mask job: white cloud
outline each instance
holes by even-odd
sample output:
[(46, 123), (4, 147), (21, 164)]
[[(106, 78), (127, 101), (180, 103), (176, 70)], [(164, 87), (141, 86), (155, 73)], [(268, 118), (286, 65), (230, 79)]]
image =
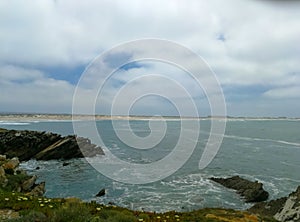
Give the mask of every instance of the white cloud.
[(287, 99), (285, 98), (291, 99), (295, 98), (300, 99), (300, 87), (299, 85), (297, 86), (285, 87), (275, 88), (268, 91), (264, 93), (264, 96), (271, 98), (280, 99)]
[(0, 67), (0, 82), (15, 81), (23, 81), (30, 82), (34, 80), (40, 79), (43, 77), (43, 73), (42, 72), (38, 70), (27, 69), (20, 67), (16, 67), (11, 65), (8, 65)]
[[(276, 4), (272, 1), (247, 0), (243, 1), (235, 0), (224, 1), (220, 0), (204, 1), (192, 0), (187, 2), (183, 1), (139, 1), (135, 0), (123, 1), (119, 0), (115, 1), (101, 0), (75, 1), (69, 0), (21, 1), (13, 0), (0, 2), (0, 42), (1, 46), (0, 55), (0, 78), (1, 90), (0, 99), (1, 107), (5, 106), (10, 109), (25, 107), (29, 110), (69, 111), (74, 87), (70, 83), (47, 77), (45, 72), (41, 67), (76, 66), (88, 63), (98, 54), (122, 42), (142, 38), (161, 38), (175, 41), (188, 47), (196, 52), (208, 62), (216, 73), (222, 85), (227, 87), (261, 85), (268, 86), (268, 91), (263, 94), (259, 95), (268, 104), (273, 107), (272, 99), (287, 98), (295, 99), (295, 94), (298, 90), (300, 75), (300, 44), (298, 44), (300, 35), (300, 17), (299, 13), (300, 3)], [(193, 93), (198, 94), (186, 78), (177, 77), (179, 81), (185, 84)], [(90, 94), (88, 88), (95, 84), (94, 79), (86, 82), (87, 89), (83, 89), (85, 94)], [(167, 68), (157, 67), (156, 72), (167, 72)], [(174, 93), (174, 97), (180, 97), (175, 90), (170, 89)], [(140, 82), (140, 88), (144, 87), (145, 82)], [(222, 35), (225, 41), (217, 40)], [(248, 101), (249, 107), (253, 106), (253, 102)], [(159, 82), (155, 87), (163, 87)], [(162, 50), (160, 53), (169, 53)]]
[(27, 69), (11, 66), (9, 67), (0, 67), (0, 87), (1, 91), (0, 98), (2, 111), (27, 112), (42, 112), (46, 113), (57, 112), (70, 112), (74, 86), (67, 82), (46, 77), (42, 72), (32, 69)]

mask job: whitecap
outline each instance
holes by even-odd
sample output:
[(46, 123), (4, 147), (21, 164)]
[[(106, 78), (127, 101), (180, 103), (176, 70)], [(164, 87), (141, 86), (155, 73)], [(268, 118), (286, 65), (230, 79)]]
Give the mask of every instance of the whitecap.
[(257, 141), (272, 142), (277, 143), (288, 145), (300, 147), (300, 143), (291, 142), (282, 140), (265, 139), (261, 138), (244, 137), (232, 135), (224, 135), (225, 138), (236, 139), (241, 140), (252, 141), (254, 141), (252, 140)]
[(0, 121), (0, 125), (29, 125), (32, 123), (28, 122), (14, 122)]

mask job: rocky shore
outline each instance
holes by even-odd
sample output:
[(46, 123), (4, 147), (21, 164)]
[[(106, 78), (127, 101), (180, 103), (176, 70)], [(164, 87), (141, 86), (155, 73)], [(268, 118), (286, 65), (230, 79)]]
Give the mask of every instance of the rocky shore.
[(283, 222), (300, 222), (300, 185), (295, 192), (290, 193), (288, 197), (284, 197), (274, 200), (266, 201), (269, 195), (268, 192), (263, 189), (263, 184), (257, 181), (253, 182), (245, 179), (238, 176), (227, 178), (212, 178), (210, 179), (228, 188), (233, 189), (244, 198), (246, 202), (256, 202), (248, 211), (255, 214), (264, 216), (269, 218), (273, 218), (278, 221)]
[(288, 197), (284, 197), (274, 200), (267, 202), (258, 203), (249, 209), (249, 212), (268, 216), (273, 217), (277, 220), (283, 222), (299, 222), (300, 220), (300, 187), (299, 185), (295, 192), (290, 193)]
[[(17, 157), (9, 159), (4, 155), (0, 155), (0, 221), (38, 221), (42, 222), (67, 221), (89, 222), (92, 221), (99, 222), (103, 221), (116, 222), (158, 222), (167, 221), (169, 222), (176, 221), (244, 221), (253, 222), (260, 221), (263, 217), (244, 211), (240, 211), (221, 209), (202, 209), (190, 212), (177, 212), (173, 211), (164, 213), (160, 213), (139, 211), (134, 211), (112, 205), (107, 206), (93, 202), (84, 202), (77, 198), (72, 197), (68, 198), (48, 198), (43, 196), (45, 191), (45, 183), (43, 182), (36, 184), (36, 175), (29, 175), (23, 170), (19, 168), (19, 161)], [(101, 194), (106, 191), (102, 190)]]
[(258, 182), (258, 181), (253, 182), (245, 179), (238, 176), (233, 176), (235, 177), (225, 178), (212, 178), (210, 179), (228, 188), (236, 190), (238, 194), (239, 194), (244, 198), (246, 202), (259, 202), (267, 200), (269, 196), (269, 193), (263, 189), (263, 184)]
[(15, 157), (11, 159), (7, 159), (5, 155), (0, 155), (0, 188), (6, 190), (21, 193), (25, 193), (31, 196), (42, 196), (45, 192), (45, 182), (42, 182), (38, 184), (36, 184), (37, 176), (33, 175), (33, 176), (28, 175), (25, 171), (19, 168), (19, 158)]
[(32, 159), (40, 160), (63, 159), (65, 160), (75, 158), (88, 157), (92, 157), (98, 155), (104, 155), (103, 150), (99, 147), (91, 143), (90, 139), (79, 137), (72, 135), (63, 137), (63, 136), (54, 133), (23, 130), (12, 130), (0, 129), (0, 154), (5, 155), (9, 158), (18, 157), (20, 161), (24, 161)]
[[(104, 155), (103, 150), (99, 147), (91, 143), (91, 141), (85, 138), (77, 138), (74, 136), (61, 136), (57, 134), (44, 132), (12, 130), (0, 129), (0, 221), (2, 212), (9, 212), (12, 210), (20, 219), (19, 210), (29, 210), (33, 207), (35, 211), (42, 212), (43, 218), (55, 217), (58, 212), (62, 211), (60, 207), (66, 207), (64, 204), (69, 202), (69, 199), (48, 199), (43, 197), (45, 192), (45, 182), (36, 183), (37, 176), (33, 175), (29, 175), (23, 170), (19, 168), (20, 161), (26, 161), (31, 159), (42, 160), (60, 159), (64, 160), (86, 156)], [(101, 205), (94, 203), (84, 203), (78, 199), (76, 206), (64, 208), (69, 212), (62, 212), (62, 217), (67, 213), (74, 214), (75, 219), (79, 211), (85, 208), (86, 214), (91, 218), (105, 218), (108, 211), (116, 211), (111, 215), (115, 215), (121, 212), (126, 211), (126, 216), (120, 213), (120, 220), (116, 219), (108, 220), (94, 220), (98, 221), (178, 221), (177, 218), (181, 221), (278, 221), (285, 222), (300, 221), (300, 186), (288, 196), (275, 200), (268, 201), (269, 193), (263, 188), (263, 184), (257, 181), (251, 181), (237, 176), (227, 178), (211, 178), (211, 180), (228, 188), (236, 190), (238, 194), (242, 196), (246, 202), (255, 203), (252, 207), (246, 211), (237, 211), (229, 209), (202, 209), (195, 211), (183, 213), (175, 212), (169, 212), (161, 214), (131, 211), (123, 208)], [(96, 196), (101, 196), (105, 195), (105, 189), (102, 189)], [(131, 220), (121, 220), (127, 217), (127, 215), (130, 215)], [(25, 200), (31, 201), (29, 206), (28, 202), (20, 203)], [(46, 205), (54, 209), (45, 209)], [(79, 210), (72, 211), (74, 207)], [(43, 198), (41, 203), (39, 196)], [(105, 210), (106, 213), (102, 215)]]

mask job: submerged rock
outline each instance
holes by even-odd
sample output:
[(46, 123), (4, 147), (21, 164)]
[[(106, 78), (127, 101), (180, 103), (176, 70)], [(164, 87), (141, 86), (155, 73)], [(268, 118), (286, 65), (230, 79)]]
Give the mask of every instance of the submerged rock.
[(86, 157), (92, 157), (98, 155), (104, 155), (103, 150), (99, 147), (91, 143), (90, 139), (73, 136), (75, 135), (61, 137), (63, 136), (53, 133), (49, 133), (33, 131), (21, 130), (20, 131), (14, 130), (0, 130), (0, 154), (5, 155), (9, 158), (18, 157), (21, 161), (25, 161), (31, 159), (43, 160), (60, 159), (66, 159)]
[(238, 176), (233, 176), (235, 177), (227, 178), (212, 178), (210, 179), (228, 188), (236, 190), (238, 194), (239, 194), (243, 197), (244, 197), (246, 202), (259, 202), (267, 200), (269, 196), (269, 193), (263, 189), (263, 184), (258, 182), (258, 181), (253, 182), (245, 179)]
[(101, 189), (96, 195), (96, 197), (100, 197), (105, 195), (106, 191), (105, 189)]
[(64, 161), (62, 165), (65, 166), (67, 166), (71, 163), (65, 162)]

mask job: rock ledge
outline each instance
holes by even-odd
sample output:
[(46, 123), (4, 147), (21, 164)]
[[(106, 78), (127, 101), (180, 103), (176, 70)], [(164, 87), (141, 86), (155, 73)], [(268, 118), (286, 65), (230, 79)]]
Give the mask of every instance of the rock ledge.
[(20, 161), (25, 161), (31, 159), (41, 160), (62, 159), (66, 159), (86, 157), (92, 157), (98, 155), (104, 155), (103, 150), (99, 147), (91, 143), (90, 139), (79, 137), (72, 135), (63, 137), (63, 136), (54, 133), (33, 131), (23, 130), (10, 130), (0, 129), (0, 154), (5, 155), (9, 158), (18, 157)]
[(259, 202), (267, 200), (269, 196), (269, 193), (263, 189), (263, 184), (258, 182), (258, 181), (253, 182), (245, 179), (238, 176), (233, 176), (235, 177), (225, 178), (209, 178), (212, 180), (228, 188), (236, 190), (238, 194), (239, 194), (243, 197), (244, 197), (246, 202)]

